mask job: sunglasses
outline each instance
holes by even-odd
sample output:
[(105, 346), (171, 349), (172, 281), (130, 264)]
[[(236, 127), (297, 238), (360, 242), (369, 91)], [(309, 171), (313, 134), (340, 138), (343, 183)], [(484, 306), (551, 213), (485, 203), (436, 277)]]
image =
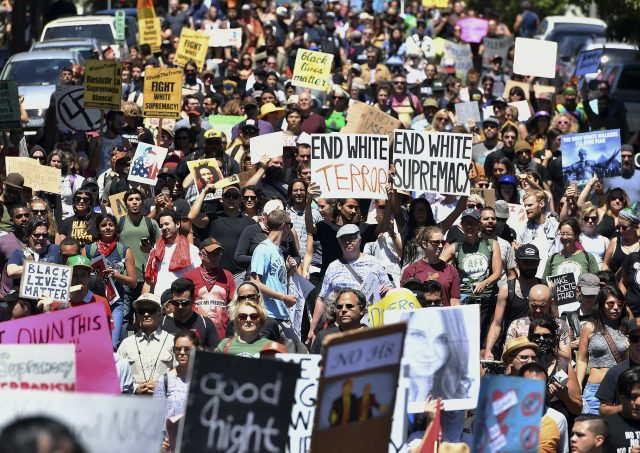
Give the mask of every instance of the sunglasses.
[(40, 210), (32, 209), (32, 213), (35, 214), (47, 214), (47, 210), (45, 209)]
[(259, 314), (257, 313), (245, 314), (247, 313), (241, 313), (237, 315), (238, 320), (243, 322), (249, 319), (252, 321), (257, 321), (259, 318)]
[(425, 300), (425, 307), (439, 307), (443, 306), (442, 301), (440, 300)]
[(630, 228), (629, 226), (619, 225), (618, 225), (614, 228), (618, 231), (625, 231)]
[(336, 304), (336, 308), (337, 310), (341, 310), (345, 309), (351, 311), (355, 309), (356, 305), (352, 304)]
[(237, 297), (238, 301), (250, 300), (254, 300), (254, 301), (259, 299), (259, 295), (257, 294), (250, 294), (246, 295), (240, 295)]
[(622, 308), (625, 306), (624, 302), (615, 302), (611, 301), (613, 302), (606, 302), (606, 304), (607, 308), (611, 309), (615, 307)]
[(86, 203), (90, 201), (90, 198), (88, 197), (77, 197), (76, 199), (75, 197), (75, 202), (78, 203)]
[(376, 205), (376, 209), (385, 209), (386, 205)]
[(446, 241), (444, 240), (428, 240), (427, 242), (433, 246), (436, 247), (440, 246), (444, 246), (446, 243)]
[(240, 198), (240, 195), (236, 193), (230, 193), (226, 192), (228, 193), (223, 194), (223, 198), (226, 199), (231, 199), (236, 200)]
[(136, 310), (136, 314), (140, 316), (142, 316), (148, 313), (150, 315), (154, 315), (158, 313), (159, 313), (159, 309), (154, 307), (150, 307), (148, 308), (141, 308)]
[(190, 347), (178, 347), (174, 346), (173, 349), (174, 354), (181, 354), (190, 355), (191, 349)]
[(584, 222), (587, 223), (590, 221), (596, 223), (598, 219), (598, 216), (584, 216), (583, 219)]
[(34, 238), (45, 238), (49, 235), (46, 233), (33, 233), (30, 235)]
[(616, 201), (616, 200), (620, 202), (624, 202), (625, 201), (623, 196), (619, 195), (620, 196), (613, 196), (611, 197), (611, 201)]
[(253, 195), (245, 195), (243, 198), (248, 201), (253, 201), (257, 200), (257, 196)]
[(554, 338), (552, 334), (532, 334), (531, 336), (533, 340), (538, 340)]
[(406, 85), (406, 82), (402, 81), (394, 81), (393, 84), (396, 85)]
[(193, 301), (189, 300), (171, 300), (170, 303), (174, 306), (180, 308), (186, 307), (191, 305)]
[(479, 188), (489, 188), (489, 183), (478, 183), (477, 186)]

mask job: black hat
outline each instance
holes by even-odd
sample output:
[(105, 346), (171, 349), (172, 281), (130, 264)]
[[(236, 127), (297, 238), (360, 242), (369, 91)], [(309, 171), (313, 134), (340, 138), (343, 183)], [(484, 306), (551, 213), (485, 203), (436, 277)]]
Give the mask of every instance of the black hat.
[(519, 247), (516, 251), (516, 259), (521, 260), (540, 260), (538, 248), (534, 245), (530, 244), (524, 244)]
[(173, 177), (174, 179), (178, 179), (177, 178), (176, 172), (172, 169), (167, 167), (163, 167), (159, 170), (158, 174), (159, 178), (161, 176), (165, 176)]

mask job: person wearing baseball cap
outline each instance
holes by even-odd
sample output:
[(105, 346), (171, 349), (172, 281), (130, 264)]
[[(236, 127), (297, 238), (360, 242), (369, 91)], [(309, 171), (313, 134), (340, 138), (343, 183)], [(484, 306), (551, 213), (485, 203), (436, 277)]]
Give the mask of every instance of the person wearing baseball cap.
[(472, 146), (472, 153), (473, 161), (483, 165), (488, 155), (496, 151), (499, 151), (502, 147), (502, 143), (499, 139), (498, 130), (499, 132), (500, 122), (495, 116), (489, 116), (484, 119), (482, 123), (482, 134), (484, 137), (484, 141), (477, 143)]

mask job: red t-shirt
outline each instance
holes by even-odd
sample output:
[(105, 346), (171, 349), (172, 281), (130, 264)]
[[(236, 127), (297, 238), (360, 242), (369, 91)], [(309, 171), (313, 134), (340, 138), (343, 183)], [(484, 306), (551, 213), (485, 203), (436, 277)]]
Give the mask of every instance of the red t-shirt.
[[(103, 297), (92, 292), (91, 298), (86, 302), (82, 301), (78, 302), (68, 301), (68, 305), (71, 307), (76, 307), (84, 305), (86, 303), (92, 303), (96, 302), (98, 303), (102, 303), (105, 308), (109, 326), (112, 331), (114, 327), (112, 319), (112, 314), (109, 303), (106, 298)], [(52, 312), (56, 310), (63, 304), (60, 302), (53, 302), (51, 308)]]
[(219, 268), (216, 276), (216, 281), (209, 287), (202, 276), (203, 270), (201, 266), (187, 272), (184, 277), (193, 281), (195, 286), (195, 311), (201, 315), (209, 318), (214, 322), (220, 338), (225, 338), (225, 332), (228, 321), (228, 316), (227, 305), (233, 298), (236, 288), (233, 274), (226, 270)]
[(444, 306), (449, 306), (451, 298), (460, 299), (460, 287), (459, 274), (456, 268), (452, 265), (441, 261), (433, 265), (430, 264), (423, 259), (421, 259), (406, 267), (402, 274), (401, 282), (404, 282), (410, 279), (415, 278), (425, 281), (433, 278), (437, 273), (437, 279), (442, 288), (442, 298)]

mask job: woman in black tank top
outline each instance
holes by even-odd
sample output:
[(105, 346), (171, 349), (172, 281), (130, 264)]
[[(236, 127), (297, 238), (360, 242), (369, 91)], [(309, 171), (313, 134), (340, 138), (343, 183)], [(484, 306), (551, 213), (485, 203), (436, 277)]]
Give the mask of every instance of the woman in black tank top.
[(608, 270), (617, 273), (626, 257), (631, 253), (640, 250), (640, 237), (637, 232), (638, 227), (640, 224), (640, 219), (637, 214), (637, 205), (635, 202), (632, 208), (625, 208), (620, 212), (616, 229), (621, 236), (612, 238), (605, 253), (602, 266), (602, 270)]

